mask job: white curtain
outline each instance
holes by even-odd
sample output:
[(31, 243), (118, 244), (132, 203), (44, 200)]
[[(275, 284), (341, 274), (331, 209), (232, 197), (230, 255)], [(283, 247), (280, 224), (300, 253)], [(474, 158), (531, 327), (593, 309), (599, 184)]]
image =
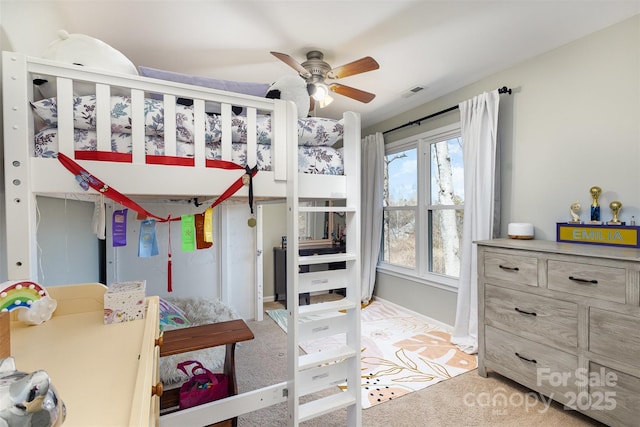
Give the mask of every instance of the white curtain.
[(383, 134), (379, 132), (363, 139), (361, 143), (361, 171), (362, 175), (361, 186), (361, 239), (362, 281), (361, 302), (366, 303), (370, 302), (374, 289), (377, 263), (379, 254), (382, 230), (383, 206), (384, 146)]
[(457, 301), (456, 319), (451, 341), (466, 353), (476, 353), (478, 348), (477, 273), (477, 249), (473, 241), (493, 238), (494, 209), (496, 197), (497, 145), (497, 128), (499, 101), (499, 94), (496, 90), (489, 93), (484, 93), (459, 104), (463, 145), (464, 173), (464, 187), (465, 201), (461, 258), (461, 267)]

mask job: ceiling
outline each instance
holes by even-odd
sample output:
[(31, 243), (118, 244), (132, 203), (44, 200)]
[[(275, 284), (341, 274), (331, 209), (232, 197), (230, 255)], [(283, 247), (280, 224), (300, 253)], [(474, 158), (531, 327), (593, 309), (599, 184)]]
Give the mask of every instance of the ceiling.
[[(84, 33), (103, 40), (124, 53), (134, 64), (173, 71), (230, 80), (270, 83), (286, 73), (295, 74), (294, 70), (271, 55), (270, 51), (287, 53), (302, 63), (308, 50), (321, 50), (325, 55), (325, 60), (334, 67), (345, 64), (365, 56), (373, 56), (380, 64), (379, 70), (340, 79), (340, 83), (377, 94), (376, 98), (367, 105), (336, 94), (331, 105), (314, 113), (319, 116), (338, 117), (346, 110), (361, 112), (364, 127), (401, 113), (523, 61), (640, 13), (640, 0), (560, 1), (499, 1), (319, 0), (259, 1), (237, 0), (140, 0), (136, 1), (56, 0), (65, 30), (71, 33)], [(425, 89), (407, 98), (408, 90), (420, 85)]]

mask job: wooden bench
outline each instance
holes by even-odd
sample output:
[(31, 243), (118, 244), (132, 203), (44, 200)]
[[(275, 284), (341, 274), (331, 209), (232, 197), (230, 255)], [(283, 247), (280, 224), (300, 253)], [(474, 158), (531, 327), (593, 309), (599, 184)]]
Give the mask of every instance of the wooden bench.
[[(204, 325), (165, 331), (163, 334), (160, 349), (160, 357), (224, 345), (226, 349), (223, 373), (228, 376), (229, 384), (228, 396), (237, 395), (237, 386), (235, 370), (235, 351), (236, 343), (253, 339), (254, 335), (242, 319), (234, 320)], [(160, 409), (163, 414), (178, 411), (179, 395), (179, 388), (164, 390), (160, 400)], [(232, 427), (237, 427), (237, 417), (230, 420)], [(227, 425), (226, 421), (215, 425)]]

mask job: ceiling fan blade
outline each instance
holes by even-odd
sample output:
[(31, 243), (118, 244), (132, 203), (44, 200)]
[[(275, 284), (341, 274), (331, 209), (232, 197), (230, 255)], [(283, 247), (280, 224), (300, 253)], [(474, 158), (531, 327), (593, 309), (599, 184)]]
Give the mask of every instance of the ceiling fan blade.
[(287, 54), (271, 51), (270, 53), (294, 69), (302, 76), (306, 78), (310, 77), (310, 73), (299, 63), (289, 55)]
[(332, 69), (329, 73), (330, 76), (337, 79), (362, 73), (378, 69), (379, 65), (376, 60), (368, 56), (352, 62)]
[(333, 83), (329, 85), (330, 90), (344, 96), (346, 96), (356, 100), (364, 103), (368, 103), (375, 98), (375, 94), (374, 94), (347, 86), (336, 83)]

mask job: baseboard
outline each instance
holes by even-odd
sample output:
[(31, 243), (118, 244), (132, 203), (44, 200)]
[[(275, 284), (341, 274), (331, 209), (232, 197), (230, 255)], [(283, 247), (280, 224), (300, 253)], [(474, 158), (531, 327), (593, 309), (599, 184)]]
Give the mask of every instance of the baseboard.
[(422, 319), (431, 325), (439, 326), (445, 330), (450, 333), (453, 331), (454, 327), (445, 323), (429, 317), (425, 315), (412, 310), (400, 305), (374, 295), (373, 300), (379, 301), (396, 308), (408, 312), (414, 316)]

